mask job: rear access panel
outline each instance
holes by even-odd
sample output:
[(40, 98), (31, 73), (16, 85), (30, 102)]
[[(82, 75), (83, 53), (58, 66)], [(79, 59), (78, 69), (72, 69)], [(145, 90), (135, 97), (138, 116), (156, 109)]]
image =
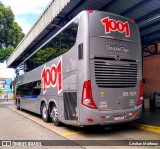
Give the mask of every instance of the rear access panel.
[(63, 96), (64, 98), (64, 112), (65, 120), (77, 120), (78, 118), (76, 115), (77, 101), (77, 92), (64, 92)]

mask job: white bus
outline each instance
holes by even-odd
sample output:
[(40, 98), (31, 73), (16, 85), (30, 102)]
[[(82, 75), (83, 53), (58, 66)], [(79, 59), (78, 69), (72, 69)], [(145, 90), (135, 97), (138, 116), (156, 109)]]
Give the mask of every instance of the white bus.
[(128, 122), (138, 119), (141, 115), (142, 109), (143, 94), (142, 81), (142, 64), (141, 45), (139, 32), (136, 23), (132, 20), (119, 15), (100, 11), (88, 10), (90, 11), (82, 11), (39, 48), (30, 56), (27, 58), (18, 66), (16, 71), (18, 75), (15, 82), (16, 100), (17, 109), (24, 109), (42, 115), (43, 120), (47, 122), (50, 118), (55, 125), (59, 125), (62, 123), (79, 126), (92, 125), (103, 125)]

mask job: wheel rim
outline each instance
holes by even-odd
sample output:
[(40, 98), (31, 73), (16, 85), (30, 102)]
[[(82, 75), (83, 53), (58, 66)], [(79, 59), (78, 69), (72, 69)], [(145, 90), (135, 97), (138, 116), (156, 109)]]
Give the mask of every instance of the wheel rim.
[(51, 116), (53, 120), (53, 121), (57, 121), (58, 117), (58, 112), (57, 107), (53, 107), (52, 111), (51, 112)]
[(47, 108), (44, 106), (42, 110), (43, 118), (46, 119), (47, 115)]

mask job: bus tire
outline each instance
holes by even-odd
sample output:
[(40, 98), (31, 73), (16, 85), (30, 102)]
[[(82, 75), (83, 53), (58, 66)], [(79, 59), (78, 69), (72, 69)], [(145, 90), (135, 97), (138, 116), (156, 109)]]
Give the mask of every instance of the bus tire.
[(22, 111), (23, 111), (22, 107), (20, 106), (19, 110)]
[(49, 115), (46, 104), (44, 102), (41, 107), (41, 112), (42, 118), (44, 122), (48, 122), (49, 120)]
[(61, 124), (61, 123), (58, 119), (58, 109), (54, 103), (51, 107), (51, 111), (50, 115), (52, 122), (55, 126), (60, 126)]
[(20, 99), (16, 99), (16, 104), (17, 110), (20, 110)]

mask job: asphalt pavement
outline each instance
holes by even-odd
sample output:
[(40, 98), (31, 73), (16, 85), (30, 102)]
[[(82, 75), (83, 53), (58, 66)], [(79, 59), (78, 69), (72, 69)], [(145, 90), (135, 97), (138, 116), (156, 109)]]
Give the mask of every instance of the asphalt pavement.
[[(41, 142), (41, 141), (46, 144), (51, 142), (52, 140), (56, 143), (55, 139), (56, 140), (60, 142), (58, 143), (68, 143), (74, 145), (70, 148), (77, 149), (83, 148), (74, 143), (75, 142), (70, 141), (56, 133), (34, 122), (10, 109), (6, 107), (1, 106), (0, 109), (0, 140), (6, 140), (4, 141), (13, 140), (24, 140), (20, 142), (23, 142), (24, 144), (19, 145), (16, 143), (11, 142), (15, 145), (11, 147), (7, 147), (8, 148), (13, 148), (11, 149), (18, 148), (26, 148), (28, 147), (28, 149), (37, 148), (52, 148), (47, 146), (43, 147), (36, 146), (34, 147), (28, 146), (26, 147), (21, 147), (21, 146), (22, 145), (25, 145), (26, 141), (30, 140), (32, 142), (28, 145), (34, 145), (33, 143), (35, 142), (40, 143), (36, 145), (42, 145)], [(53, 148), (63, 148), (59, 145), (55, 147)], [(63, 146), (64, 149), (68, 149), (68, 146)], [(45, 141), (43, 140), (50, 140), (49, 142)], [(5, 147), (3, 147), (3, 148), (7, 148)]]
[[(132, 146), (125, 145), (118, 146), (118, 139), (122, 145), (124, 140), (124, 144), (128, 141), (134, 142), (144, 140), (152, 141), (156, 141), (160, 140), (160, 137), (159, 133), (155, 133), (143, 130), (136, 127), (132, 127), (131, 125), (119, 125), (111, 127), (107, 126), (82, 127), (77, 127), (65, 125), (58, 127), (55, 126), (51, 123), (44, 123), (40, 116), (35, 114), (24, 110), (22, 111), (16, 109), (15, 105), (11, 104), (0, 104), (0, 140), (20, 140), (25, 142), (23, 143), (29, 143), (26, 141), (40, 141), (46, 145), (52, 145), (49, 147), (46, 146), (42, 147), (20, 147), (15, 146), (13, 147), (8, 147), (12, 149), (15, 148), (25, 148), (29, 149), (36, 148), (64, 148), (70, 148), (77, 149), (81, 148), (94, 149), (100, 148), (109, 149), (133, 149), (137, 148), (142, 149), (160, 149), (160, 141), (159, 142), (159, 146), (140, 146), (130, 145)], [(111, 145), (106, 145), (107, 140)], [(101, 147), (96, 144), (101, 143)], [(89, 142), (89, 145), (85, 144)], [(103, 147), (103, 142), (105, 144)], [(56, 144), (54, 147), (54, 143)], [(76, 142), (79, 141), (81, 142)], [(5, 148), (7, 147), (2, 147)]]

